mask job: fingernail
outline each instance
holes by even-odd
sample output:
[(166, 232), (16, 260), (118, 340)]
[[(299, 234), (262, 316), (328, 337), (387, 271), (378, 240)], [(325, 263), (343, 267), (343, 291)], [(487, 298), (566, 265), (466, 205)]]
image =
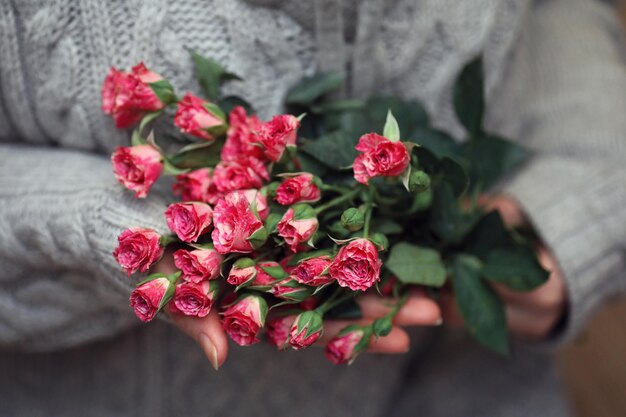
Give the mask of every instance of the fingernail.
[(214, 369), (217, 371), (219, 367), (216, 348), (207, 335), (203, 333), (200, 333), (199, 338), (199, 343), (204, 351)]
[(443, 318), (440, 317), (437, 321), (433, 323), (433, 326), (441, 326), (443, 323)]

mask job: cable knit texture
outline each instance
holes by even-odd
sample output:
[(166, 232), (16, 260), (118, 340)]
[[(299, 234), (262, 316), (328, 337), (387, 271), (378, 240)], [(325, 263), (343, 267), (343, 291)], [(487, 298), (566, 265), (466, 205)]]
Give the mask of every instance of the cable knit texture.
[(512, 361), (498, 358), (471, 343), (463, 333), (415, 332), (412, 353), (396, 357), (365, 356), (349, 368), (334, 368), (323, 360), (319, 351), (277, 354), (266, 346), (232, 350), (230, 362), (214, 375), (198, 347), (165, 322), (139, 327), (126, 301), (133, 282), (118, 269), (112, 256), (118, 234), (127, 226), (142, 225), (164, 231), (164, 198), (157, 193), (138, 201), (114, 182), (108, 155), (117, 145), (129, 143), (128, 132), (118, 131), (100, 109), (100, 87), (110, 64), (126, 69), (140, 60), (170, 80), (179, 91), (198, 91), (187, 47), (218, 60), (246, 81), (229, 85), (227, 91), (248, 97), (264, 119), (278, 112), (288, 86), (319, 69), (345, 71), (349, 79), (341, 95), (358, 98), (376, 92), (423, 100), (437, 126), (462, 139), (463, 129), (454, 119), (450, 101), (452, 83), (461, 67), (478, 54), (484, 54), (490, 126), (537, 150), (537, 156), (501, 187), (518, 199), (556, 255), (567, 277), (570, 307), (565, 326), (549, 343), (556, 344), (576, 334), (586, 319), (605, 299), (626, 290), (623, 276), (626, 223), (624, 183), (626, 76), (618, 23), (607, 7), (589, 0), (423, 0), (274, 0), (182, 1), (0, 0), (0, 347), (0, 392), (3, 416), (61, 416), (302, 415), (409, 416), (417, 411), (424, 416), (567, 416), (549, 358), (521, 348)]

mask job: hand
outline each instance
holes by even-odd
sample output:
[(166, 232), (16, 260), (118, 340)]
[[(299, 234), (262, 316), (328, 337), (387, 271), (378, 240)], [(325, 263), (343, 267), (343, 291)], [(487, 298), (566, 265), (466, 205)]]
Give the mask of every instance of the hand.
[[(370, 352), (390, 354), (406, 353), (409, 349), (409, 337), (403, 326), (429, 326), (440, 325), (442, 321), (441, 311), (438, 304), (427, 296), (424, 290), (419, 288), (413, 288), (410, 293), (408, 300), (395, 317), (392, 330), (386, 337), (372, 338), (368, 350)], [(377, 292), (369, 292), (355, 298), (362, 311), (363, 318), (359, 320), (326, 320), (324, 324), (324, 334), (316, 344), (325, 345), (346, 326), (357, 323), (362, 324), (369, 324), (378, 318), (385, 316), (393, 307), (395, 300), (383, 298)]]
[[(227, 337), (223, 329), (216, 309), (213, 309), (205, 318), (192, 317), (175, 314), (171, 314), (170, 317), (175, 324), (179, 328), (197, 342), (200, 346), (209, 360), (211, 364), (216, 370), (225, 362), (228, 352), (228, 342)], [(171, 251), (166, 251), (165, 255), (158, 263), (154, 265), (151, 271), (153, 273), (158, 272), (168, 274), (174, 273), (178, 270), (174, 265)]]
[[(548, 280), (545, 284), (530, 292), (515, 292), (502, 285), (493, 285), (505, 304), (508, 326), (512, 334), (529, 341), (539, 341), (545, 339), (559, 322), (564, 314), (567, 298), (564, 278), (556, 259), (547, 247), (539, 243), (537, 250), (538, 259), (542, 266), (551, 272)], [(483, 196), (479, 202), (486, 210), (498, 210), (507, 226), (511, 227), (528, 226), (528, 221), (517, 202), (508, 196)], [(442, 309), (445, 323), (450, 326), (461, 325), (463, 323), (452, 296), (445, 293), (442, 297)]]

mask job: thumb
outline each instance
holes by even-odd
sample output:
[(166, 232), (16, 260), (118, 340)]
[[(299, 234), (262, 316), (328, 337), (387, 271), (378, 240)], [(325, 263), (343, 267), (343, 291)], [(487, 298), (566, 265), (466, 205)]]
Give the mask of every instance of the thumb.
[(219, 319), (217, 312), (213, 309), (206, 317), (202, 318), (185, 316), (177, 314), (172, 314), (171, 317), (175, 324), (198, 343), (205, 353), (211, 364), (216, 370), (225, 362), (228, 352), (228, 345), (227, 338)]

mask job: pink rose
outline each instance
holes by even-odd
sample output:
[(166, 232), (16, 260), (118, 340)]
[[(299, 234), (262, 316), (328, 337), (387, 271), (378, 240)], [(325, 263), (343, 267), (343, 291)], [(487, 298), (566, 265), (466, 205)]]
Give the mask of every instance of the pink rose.
[(145, 322), (151, 321), (159, 310), (163, 306), (170, 300), (166, 299), (172, 295), (168, 293), (168, 288), (172, 285), (167, 278), (163, 277), (154, 279), (143, 284), (135, 289), (130, 296), (130, 305), (134, 310), (138, 318)]
[(304, 173), (287, 179), (277, 187), (275, 200), (282, 205), (290, 205), (303, 202), (314, 202), (319, 200), (321, 196), (320, 190), (313, 182), (313, 175)]
[(212, 233), (212, 237), (215, 248), (218, 252), (224, 254), (232, 252), (248, 253), (253, 251), (255, 243), (257, 238), (264, 242), (263, 233), (267, 238), (267, 234), (259, 217), (254, 213), (248, 200), (243, 192), (237, 191), (228, 194), (218, 202), (214, 209), (214, 229)]
[(215, 168), (213, 178), (214, 183), (218, 191), (223, 193), (237, 190), (248, 189), (258, 189), (262, 187), (265, 181), (269, 181), (269, 174), (265, 165), (259, 160), (253, 157), (249, 157), (231, 161), (221, 161)]
[(319, 225), (318, 220), (315, 216), (315, 212), (310, 210), (302, 211), (297, 205), (287, 211), (277, 225), (278, 234), (285, 240), (291, 251), (296, 252), (301, 249), (301, 245), (311, 239), (317, 230)]
[(257, 264), (256, 267), (257, 273), (252, 284), (256, 286), (270, 286), (275, 283), (276, 279), (266, 272), (264, 268), (271, 268), (281, 266), (277, 262), (269, 261), (265, 261)]
[(112, 66), (105, 79), (102, 90), (102, 108), (105, 113), (113, 116), (117, 128), (127, 128), (137, 123), (146, 113), (161, 110), (166, 105), (156, 95), (149, 84), (164, 80), (161, 76), (148, 70), (143, 62), (132, 68), (131, 73), (124, 73)]
[(232, 285), (237, 286), (250, 282), (256, 277), (257, 271), (256, 265), (255, 261), (249, 258), (239, 258), (233, 265), (230, 270), (229, 274), (227, 278), (227, 282)]
[(289, 344), (294, 350), (301, 350), (313, 344), (321, 337), (323, 330), (323, 319), (321, 314), (315, 311), (307, 311), (298, 315), (291, 327), (290, 331)]
[(286, 148), (296, 146), (296, 140), (297, 130), (300, 124), (295, 116), (285, 114), (274, 116), (271, 121), (265, 123), (260, 130), (258, 141), (262, 144), (265, 151), (265, 155), (272, 161), (276, 162), (280, 160)]
[(384, 137), (374, 133), (369, 133), (361, 137), (358, 144), (355, 148), (362, 153), (355, 160), (353, 167), (355, 179), (360, 183), (367, 184), (370, 178), (378, 176), (398, 176), (404, 172), (408, 166), (410, 161), (410, 155), (405, 145), (401, 142), (393, 142)]
[(190, 250), (180, 249), (173, 253), (175, 266), (182, 271), (182, 278), (186, 281), (194, 283), (199, 283), (203, 281), (216, 279), (220, 273), (220, 267), (223, 260), (223, 256), (213, 249), (202, 249)]
[(366, 331), (360, 326), (350, 326), (343, 330), (326, 345), (325, 352), (326, 357), (335, 365), (352, 363), (361, 352), (365, 350), (369, 342), (370, 333)]
[(327, 256), (319, 256), (321, 257), (312, 258), (302, 261), (291, 271), (290, 276), (293, 279), (303, 284), (311, 286), (321, 286), (333, 281), (333, 278), (329, 275), (328, 270), (331, 264), (331, 259)]
[(187, 316), (206, 317), (209, 313), (217, 297), (217, 293), (218, 285), (216, 281), (205, 281), (200, 283), (185, 282), (176, 286), (176, 290), (173, 299), (173, 305), (172, 312), (179, 313)]
[(289, 338), (291, 326), (295, 320), (296, 316), (292, 315), (271, 319), (267, 323), (265, 332), (269, 342), (273, 345), (282, 350), (286, 347)]
[(234, 161), (244, 157), (253, 157), (261, 161), (265, 159), (265, 155), (261, 146), (259, 146), (257, 136), (262, 126), (262, 122), (254, 115), (248, 117), (244, 108), (239, 105), (233, 109), (229, 115), (229, 126), (225, 143), (221, 151), (221, 159), (224, 161)]
[(220, 197), (220, 196), (211, 177), (211, 170), (208, 168), (203, 168), (189, 172), (177, 175), (177, 181), (173, 186), (174, 195), (180, 195), (183, 201), (194, 201), (205, 202), (211, 204), (216, 204)]
[(165, 212), (166, 220), (169, 228), (177, 235), (179, 239), (185, 242), (196, 242), (201, 235), (209, 231), (212, 222), (213, 212), (209, 204), (189, 202), (190, 203), (175, 203), (170, 205)]
[(160, 245), (160, 235), (152, 229), (133, 227), (123, 231), (118, 238), (118, 245), (113, 254), (120, 266), (130, 275), (138, 271), (143, 272), (147, 271), (152, 264), (159, 260), (163, 253), (163, 249)]
[(178, 104), (178, 108), (174, 118), (174, 123), (182, 132), (207, 140), (214, 140), (214, 135), (219, 128), (224, 126), (224, 121), (219, 115), (215, 114), (217, 108), (204, 100), (189, 93), (188, 92)]
[(235, 342), (241, 346), (245, 346), (259, 342), (257, 336), (260, 329), (264, 325), (267, 312), (267, 304), (261, 297), (254, 295), (248, 295), (228, 307), (222, 314), (222, 324), (224, 329)]
[(115, 177), (123, 186), (130, 190), (135, 191), (135, 198), (145, 198), (149, 190), (159, 177), (162, 171), (163, 167), (161, 160), (162, 158), (160, 153), (150, 145), (140, 145), (131, 147), (118, 147), (113, 153), (111, 157)]
[(336, 280), (341, 287), (348, 287), (354, 291), (367, 289), (380, 279), (380, 270), (382, 263), (378, 257), (378, 252), (374, 244), (366, 239), (360, 238), (352, 241), (341, 248), (330, 266), (329, 275)]

